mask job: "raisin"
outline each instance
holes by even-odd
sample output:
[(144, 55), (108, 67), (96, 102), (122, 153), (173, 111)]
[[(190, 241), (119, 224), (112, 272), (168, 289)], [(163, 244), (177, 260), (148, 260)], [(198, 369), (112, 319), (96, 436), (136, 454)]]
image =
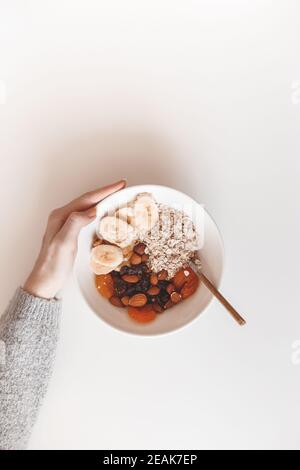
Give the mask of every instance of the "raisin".
[(122, 297), (125, 293), (127, 289), (127, 284), (121, 279), (117, 279), (119, 280), (115, 281), (115, 289), (118, 296)]
[(158, 287), (162, 289), (165, 289), (165, 291), (170, 283), (168, 282), (170, 281), (165, 280), (160, 281), (158, 283)]
[(138, 293), (137, 288), (136, 290), (136, 285), (134, 285), (126, 287), (124, 294), (125, 295), (131, 297), (137, 293)]
[(162, 302), (164, 304), (165, 304), (169, 301), (170, 297), (170, 296), (165, 290), (161, 290), (161, 291), (158, 297)]
[(111, 275), (114, 280), (114, 281), (120, 278), (120, 273), (117, 271), (113, 271), (110, 273)]

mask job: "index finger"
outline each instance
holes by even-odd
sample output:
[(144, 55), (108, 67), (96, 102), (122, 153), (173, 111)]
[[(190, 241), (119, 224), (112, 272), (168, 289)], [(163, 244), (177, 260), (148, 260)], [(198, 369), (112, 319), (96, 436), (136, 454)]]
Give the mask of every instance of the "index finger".
[(88, 192), (77, 198), (72, 201), (60, 209), (62, 213), (67, 218), (72, 212), (76, 211), (83, 211), (95, 205), (104, 199), (111, 194), (118, 191), (122, 189), (126, 186), (126, 180), (122, 179), (122, 180), (104, 187)]
[(122, 179), (122, 180), (104, 187), (88, 192), (66, 204), (66, 205), (54, 210), (50, 216), (49, 219), (44, 240), (46, 242), (53, 238), (56, 234), (62, 227), (69, 216), (73, 212), (78, 212), (85, 211), (90, 208), (94, 206), (101, 201), (111, 194), (118, 191), (122, 189), (126, 186), (126, 180)]

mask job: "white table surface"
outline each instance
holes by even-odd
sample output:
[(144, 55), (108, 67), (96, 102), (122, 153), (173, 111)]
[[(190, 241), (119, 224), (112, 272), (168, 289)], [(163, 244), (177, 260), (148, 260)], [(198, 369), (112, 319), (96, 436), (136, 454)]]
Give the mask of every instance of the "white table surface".
[(111, 329), (89, 311), (73, 278), (67, 287), (56, 364), (49, 391), (30, 442), (31, 449), (192, 448), (196, 449), (299, 448), (300, 390), (299, 214), (300, 204), (299, 174), (300, 76), (300, 5), (298, 0), (140, 0), (80, 1), (0, 0), (0, 51), (1, 265), (0, 306), (3, 311), (16, 286), (22, 283), (34, 260), (49, 211), (82, 192), (127, 175), (130, 184), (145, 183), (167, 184), (187, 193), (205, 205), (216, 219), (224, 238), (227, 260), (221, 289), (249, 321), (244, 329), (239, 328), (216, 301), (194, 325), (170, 336), (153, 339), (127, 336)]

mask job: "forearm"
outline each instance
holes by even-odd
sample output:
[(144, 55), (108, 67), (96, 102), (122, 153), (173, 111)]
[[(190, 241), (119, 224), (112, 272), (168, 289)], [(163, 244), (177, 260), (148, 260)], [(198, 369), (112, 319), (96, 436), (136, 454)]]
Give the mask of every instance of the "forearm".
[(19, 288), (6, 311), (0, 320), (0, 401), (0, 449), (25, 449), (42, 400), (46, 392), (49, 378), (52, 370), (58, 334), (59, 319), (61, 308), (61, 302), (57, 300), (44, 300), (28, 294)]

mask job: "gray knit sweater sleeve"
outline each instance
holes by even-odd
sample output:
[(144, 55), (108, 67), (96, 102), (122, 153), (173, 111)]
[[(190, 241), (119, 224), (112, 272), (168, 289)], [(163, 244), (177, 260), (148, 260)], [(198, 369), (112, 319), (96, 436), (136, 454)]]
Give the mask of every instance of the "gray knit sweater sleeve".
[(6, 449), (13, 450), (26, 448), (31, 431), (36, 419), (37, 413), (46, 391), (53, 364), (58, 334), (59, 319), (61, 308), (61, 301), (40, 299), (27, 293), (20, 288), (16, 292), (6, 311), (0, 319), (0, 449)]

